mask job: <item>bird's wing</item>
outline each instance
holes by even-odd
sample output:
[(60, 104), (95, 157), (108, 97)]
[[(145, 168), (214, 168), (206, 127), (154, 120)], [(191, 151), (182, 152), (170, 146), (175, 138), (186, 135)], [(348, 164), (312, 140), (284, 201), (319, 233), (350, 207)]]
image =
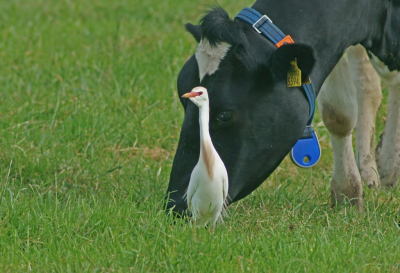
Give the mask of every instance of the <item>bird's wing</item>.
[(187, 191), (186, 198), (189, 209), (190, 209), (191, 205), (192, 198), (198, 187), (198, 179), (192, 175), (190, 179), (189, 185)]
[(229, 187), (228, 178), (226, 174), (226, 177), (224, 177), (222, 185), (223, 195), (224, 200), (223, 211), (226, 211), (226, 209), (228, 201), (229, 196), (228, 195), (228, 191)]
[(224, 177), (222, 185), (223, 189), (223, 195), (225, 201), (227, 199), (228, 191), (228, 180), (229, 179), (225, 178)]

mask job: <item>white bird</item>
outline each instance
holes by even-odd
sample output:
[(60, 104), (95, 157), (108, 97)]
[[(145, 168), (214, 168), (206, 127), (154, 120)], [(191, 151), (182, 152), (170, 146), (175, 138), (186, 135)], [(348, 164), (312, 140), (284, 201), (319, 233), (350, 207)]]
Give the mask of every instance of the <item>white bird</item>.
[(187, 205), (192, 214), (194, 220), (198, 226), (205, 225), (211, 220), (211, 231), (212, 233), (216, 222), (221, 216), (222, 211), (223, 211), (228, 193), (228, 175), (224, 164), (213, 145), (209, 132), (209, 102), (207, 89), (203, 87), (196, 87), (190, 92), (183, 95), (182, 98), (189, 98), (192, 102), (198, 106), (199, 110), (200, 136), (200, 154), (198, 162), (191, 174), (189, 185), (187, 191)]

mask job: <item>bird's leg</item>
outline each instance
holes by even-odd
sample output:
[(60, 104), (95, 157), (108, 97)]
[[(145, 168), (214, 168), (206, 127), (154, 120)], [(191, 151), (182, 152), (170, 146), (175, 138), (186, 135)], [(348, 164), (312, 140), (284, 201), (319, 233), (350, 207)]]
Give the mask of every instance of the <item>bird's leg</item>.
[(196, 226), (194, 221), (193, 220), (192, 229), (192, 234), (195, 235), (196, 233)]
[(214, 225), (212, 225), (211, 228), (210, 232), (211, 232), (212, 235), (214, 230)]

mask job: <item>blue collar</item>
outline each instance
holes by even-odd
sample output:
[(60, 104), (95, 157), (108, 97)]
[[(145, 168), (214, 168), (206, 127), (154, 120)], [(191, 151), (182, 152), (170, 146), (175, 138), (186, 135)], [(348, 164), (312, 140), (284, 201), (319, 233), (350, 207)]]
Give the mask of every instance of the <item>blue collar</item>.
[[(309, 116), (307, 124), (302, 136), (292, 149), (290, 156), (292, 160), (297, 166), (305, 168), (312, 167), (318, 162), (321, 155), (321, 151), (317, 136), (311, 126), (315, 111), (315, 103), (316, 99), (315, 90), (312, 82), (310, 79), (310, 83), (302, 84), (303, 89), (306, 95), (310, 108)], [(247, 23), (251, 24), (256, 32), (265, 36), (278, 47), (286, 43), (294, 43), (290, 36), (286, 36), (279, 28), (275, 26), (270, 18), (265, 15), (261, 15), (260, 13), (253, 9), (246, 7), (235, 17)]]

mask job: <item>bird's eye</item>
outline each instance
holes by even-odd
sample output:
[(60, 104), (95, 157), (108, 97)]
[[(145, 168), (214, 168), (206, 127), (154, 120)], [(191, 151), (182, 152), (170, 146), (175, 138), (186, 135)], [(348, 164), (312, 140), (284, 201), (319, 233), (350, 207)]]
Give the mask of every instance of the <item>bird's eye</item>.
[(222, 112), (217, 115), (217, 117), (216, 117), (218, 122), (222, 124), (229, 123), (227, 122), (231, 121), (232, 117), (233, 117), (232, 112), (226, 111), (224, 112)]

